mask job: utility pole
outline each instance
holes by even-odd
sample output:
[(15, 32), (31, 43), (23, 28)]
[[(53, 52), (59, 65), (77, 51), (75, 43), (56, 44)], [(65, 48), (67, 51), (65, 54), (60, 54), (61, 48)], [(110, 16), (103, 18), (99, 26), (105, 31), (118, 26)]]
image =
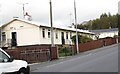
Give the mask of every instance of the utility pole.
[(76, 43), (77, 53), (79, 53), (78, 41), (78, 37), (77, 26), (77, 15), (76, 8), (76, 4), (75, 0), (74, 1), (74, 9), (75, 19), (76, 31)]
[(52, 47), (56, 46), (54, 44), (54, 37), (53, 26), (52, 13), (52, 4), (51, 0), (50, 1), (50, 18), (51, 30), (51, 47)]

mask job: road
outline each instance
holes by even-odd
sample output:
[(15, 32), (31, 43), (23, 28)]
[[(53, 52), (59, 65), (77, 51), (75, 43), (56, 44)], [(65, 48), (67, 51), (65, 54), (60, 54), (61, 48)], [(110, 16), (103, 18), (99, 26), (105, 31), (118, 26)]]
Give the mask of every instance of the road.
[(106, 47), (105, 47), (90, 51), (78, 54), (78, 55), (71, 57), (65, 58), (67, 59), (62, 59), (50, 62), (43, 63), (39, 64), (34, 64), (30, 65), (31, 69), (31, 72), (118, 72), (118, 45), (117, 44), (115, 45), (110, 46)]

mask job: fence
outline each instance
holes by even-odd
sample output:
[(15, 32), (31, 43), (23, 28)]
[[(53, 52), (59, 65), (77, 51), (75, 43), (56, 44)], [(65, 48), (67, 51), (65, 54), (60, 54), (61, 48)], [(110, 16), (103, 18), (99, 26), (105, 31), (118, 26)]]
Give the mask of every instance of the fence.
[(14, 58), (17, 59), (25, 60), (30, 63), (41, 62), (48, 61), (49, 60), (53, 60), (58, 58), (57, 53), (57, 48), (56, 47), (52, 48), (49, 46), (26, 46), (24, 47), (18, 47), (15, 49), (7, 49), (6, 52)]
[[(105, 46), (111, 45), (117, 43), (116, 38), (103, 38), (105, 39), (101, 39), (93, 41), (86, 43), (81, 44), (80, 42), (79, 47), (79, 52), (84, 52), (90, 50), (91, 50)], [(77, 53), (76, 48), (76, 44), (75, 46), (75, 50)]]

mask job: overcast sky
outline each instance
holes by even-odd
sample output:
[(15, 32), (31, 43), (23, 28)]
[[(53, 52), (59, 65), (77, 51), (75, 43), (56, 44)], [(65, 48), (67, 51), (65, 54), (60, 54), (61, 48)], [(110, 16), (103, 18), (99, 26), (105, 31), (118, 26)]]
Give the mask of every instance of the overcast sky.
[[(49, 0), (0, 0), (0, 7), (1, 5), (0, 14), (0, 18), (1, 16), (0, 21), (1, 19), (3, 24), (4, 23), (9, 21), (14, 17), (24, 18), (23, 17), (22, 10), (22, 5), (20, 4), (25, 3), (29, 3), (25, 5), (25, 11), (32, 16), (33, 21), (37, 21), (43, 23), (49, 24)], [(102, 13), (106, 13), (110, 12), (112, 15), (117, 13), (118, 11), (118, 4), (119, 0), (76, 0), (77, 14), (78, 23), (80, 23), (84, 21), (92, 20), (99, 17)], [(70, 25), (71, 22), (74, 22), (74, 0), (52, 0), (53, 12), (53, 24), (55, 25), (59, 25), (66, 26)], [(72, 14), (70, 17), (70, 13)]]

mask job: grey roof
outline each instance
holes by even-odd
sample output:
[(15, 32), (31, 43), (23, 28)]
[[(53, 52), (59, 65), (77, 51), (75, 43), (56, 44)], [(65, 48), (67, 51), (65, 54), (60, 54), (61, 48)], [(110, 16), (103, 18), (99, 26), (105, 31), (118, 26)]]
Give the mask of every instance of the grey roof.
[(97, 33), (110, 32), (118, 31), (118, 28), (113, 28), (111, 29), (106, 29), (94, 30), (90, 30), (90, 32)]

